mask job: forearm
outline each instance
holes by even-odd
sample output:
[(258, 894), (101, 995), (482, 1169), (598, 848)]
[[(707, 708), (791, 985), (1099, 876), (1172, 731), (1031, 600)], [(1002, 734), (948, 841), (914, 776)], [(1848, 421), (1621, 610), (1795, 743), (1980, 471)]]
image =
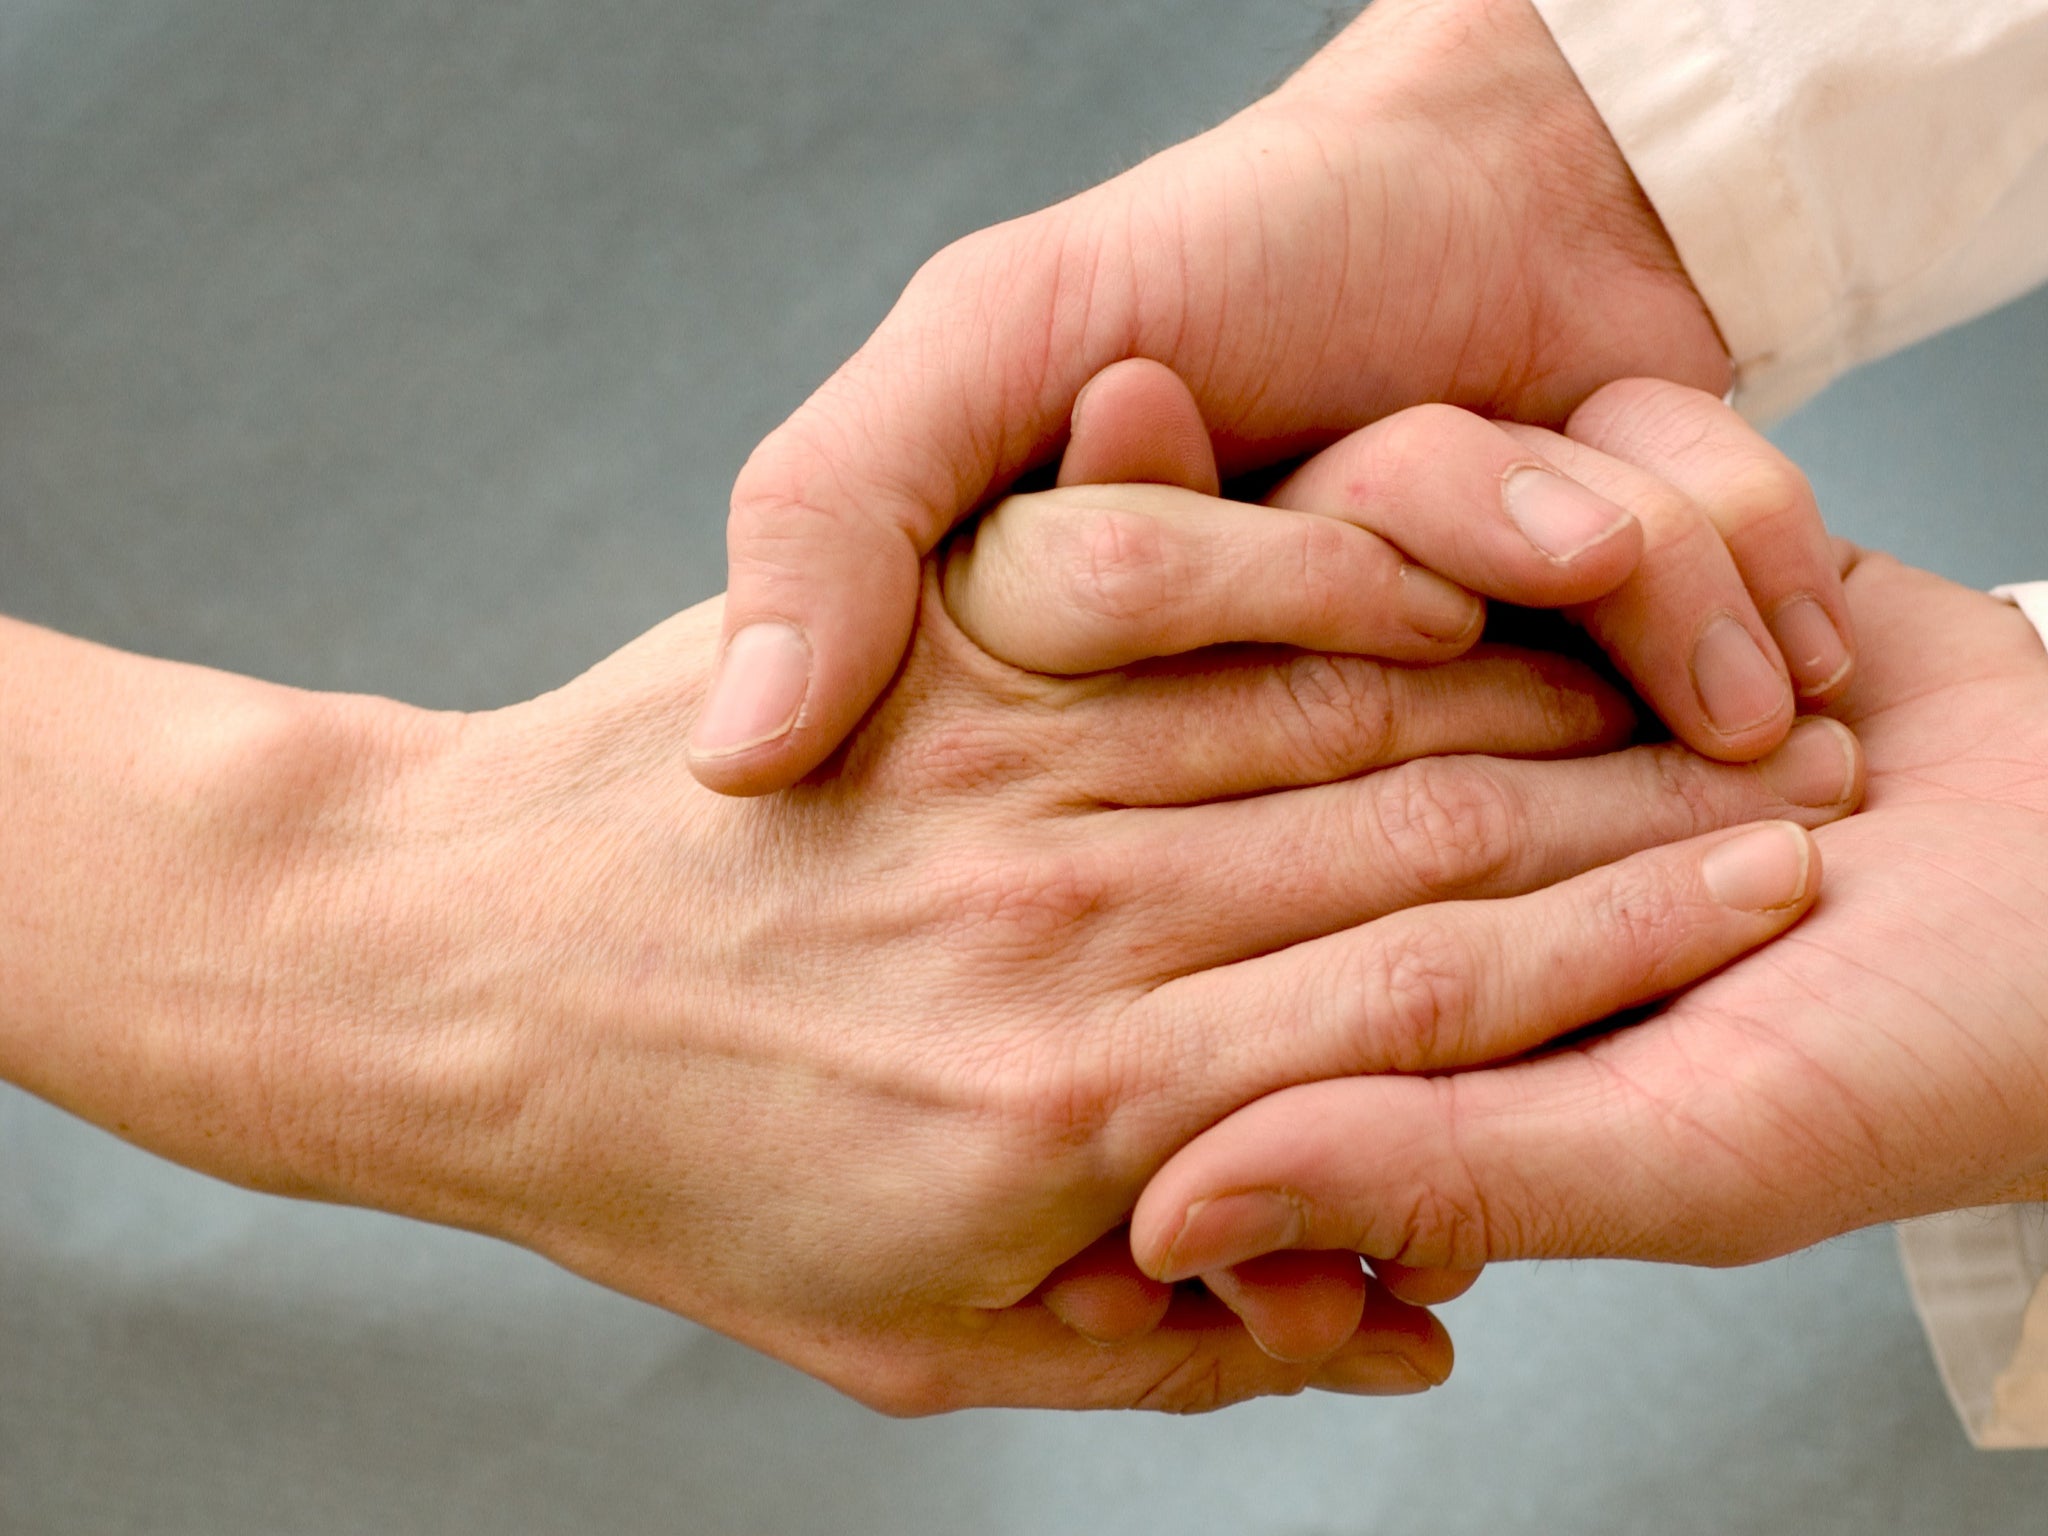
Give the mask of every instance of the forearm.
[(321, 967), (352, 948), (344, 933), (363, 917), (361, 852), (375, 832), (383, 791), (432, 718), (383, 701), (308, 694), (196, 667), (130, 655), (12, 621), (0, 626), (0, 960), (0, 1076), (149, 1149), (233, 1181), (304, 1193), (332, 1193), (308, 1146), (315, 1139), (303, 1103), (326, 1086), (307, 1077), (334, 1052), (308, 1048), (318, 1029), (348, 1027), (346, 1019), (317, 1020)]

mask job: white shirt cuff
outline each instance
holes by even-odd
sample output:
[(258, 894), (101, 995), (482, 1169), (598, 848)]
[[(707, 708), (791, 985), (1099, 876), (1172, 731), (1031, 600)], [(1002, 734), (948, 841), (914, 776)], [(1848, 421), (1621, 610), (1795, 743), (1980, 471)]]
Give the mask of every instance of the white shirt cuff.
[(1717, 325), (1736, 367), (1735, 404), (1754, 420), (1775, 420), (1821, 389), (1851, 361), (1825, 345), (1788, 353), (1786, 339), (1826, 335), (1837, 291), (1831, 257), (1820, 238), (1821, 212), (1807, 205), (1799, 180), (1786, 171), (1781, 125), (1747, 94), (1745, 61), (1721, 25), (1716, 0), (1665, 0), (1628, 7), (1623, 19), (1613, 0), (1535, 0), (1538, 9), (1650, 200)]

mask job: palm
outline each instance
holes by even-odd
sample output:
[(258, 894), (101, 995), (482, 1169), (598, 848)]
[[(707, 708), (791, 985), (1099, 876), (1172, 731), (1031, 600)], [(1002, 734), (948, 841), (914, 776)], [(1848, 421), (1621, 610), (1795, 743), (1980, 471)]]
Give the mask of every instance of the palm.
[(1611, 1036), (1586, 1053), (1644, 1112), (1629, 1116), (1649, 1142), (1640, 1197), (1595, 1246), (1707, 1262), (1742, 1261), (1793, 1248), (1863, 1223), (2027, 1193), (2032, 1150), (2048, 1145), (2048, 1018), (2048, 945), (2048, 658), (2023, 617), (1992, 600), (1881, 558), (1863, 561), (1847, 582), (1863, 647), (1859, 681), (1839, 711), (1864, 739), (1870, 783), (1864, 814), (1818, 833), (1827, 866), (1822, 904), (1790, 935), (1691, 991), (1645, 1027)]

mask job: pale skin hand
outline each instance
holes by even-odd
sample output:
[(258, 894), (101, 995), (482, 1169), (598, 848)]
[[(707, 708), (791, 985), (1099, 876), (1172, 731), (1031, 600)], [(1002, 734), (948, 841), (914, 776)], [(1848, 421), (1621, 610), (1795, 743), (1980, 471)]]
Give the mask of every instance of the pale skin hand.
[(1184, 1150), (1147, 1189), (1133, 1227), (1138, 1257), (1169, 1275), (1293, 1242), (1458, 1266), (1514, 1257), (1615, 1256), (1720, 1265), (1761, 1261), (1866, 1224), (1965, 1206), (2048, 1197), (2048, 663), (2034, 629), (2014, 609), (1884, 557), (1845, 549), (1846, 587), (1864, 641), (1857, 681), (1836, 711), (1863, 739), (1870, 774), (1864, 813), (1818, 834), (1829, 868), (1827, 896), (1808, 920), (1781, 940), (1684, 993), (1656, 1016), (1592, 1043), (1524, 1063), (1449, 1077), (1338, 1081), (1291, 1090), (1241, 1112)]
[[(1029, 669), (1084, 674), (1154, 652), (1254, 639), (1336, 650), (1397, 650), (1405, 596), (1419, 577), (1429, 597), (1458, 591), (1405, 561), (1410, 554), (1484, 590), (1524, 590), (1556, 604), (1597, 593), (1569, 610), (1642, 685), (1689, 691), (1684, 639), (1659, 622), (1677, 585), (1715, 570), (1722, 589), (1743, 599), (1737, 555), (1759, 571), (1834, 560), (1803, 476), (1718, 400), (1667, 382), (1629, 381), (1600, 390), (1572, 419), (1577, 438), (1483, 422), (1446, 406), (1410, 411), (1352, 435), (1293, 473), (1259, 509), (1211, 500), (1220, 482), (1205, 423), (1184, 384), (1157, 363), (1132, 360), (1109, 368), (1086, 387), (1058, 475), (1063, 493), (1014, 498), (954, 547), (945, 567), (950, 612), (986, 650)], [(1636, 569), (1545, 571), (1509, 529), (1471, 524), (1441, 489), (1471, 475), (1499, 474), (1505, 461), (1562, 465), (1631, 513), (1642, 557)], [(1276, 1357), (1309, 1362), (1344, 1345), (1370, 1293), (1354, 1257), (1296, 1250), (1202, 1276)], [(1105, 1342), (1139, 1336), (1164, 1316), (1172, 1291), (1138, 1271), (1115, 1235), (1061, 1268), (1040, 1298), (1079, 1331)], [(1820, 766), (1832, 804), (1849, 741), (1839, 727), (1811, 724), (1764, 769), (1773, 780)], [(1477, 1272), (1416, 1269), (1383, 1259), (1373, 1265), (1378, 1282), (1403, 1300), (1428, 1304), (1461, 1294)], [(1725, 546), (1703, 505), (1756, 507)], [(1059, 624), (1048, 625), (1031, 593), (1049, 582), (1071, 598)], [(1485, 817), (1471, 816), (1464, 835), (1483, 839)], [(1467, 618), (1476, 633), (1479, 605), (1468, 598)], [(1661, 761), (1683, 761), (1678, 748), (1662, 748)]]
[[(1265, 497), (1263, 517), (1216, 499), (1221, 480), (1206, 421), (1186, 384), (1159, 363), (1133, 359), (1109, 367), (1086, 386), (1058, 474), (1061, 488), (1106, 487), (1047, 500), (1024, 498), (956, 543), (945, 567), (950, 591), (972, 575), (989, 597), (1007, 589), (1010, 600), (952, 609), (986, 650), (1028, 669), (1072, 675), (1225, 642), (1256, 641), (1423, 663), (1460, 654), (1479, 639), (1486, 609), (1475, 593), (1568, 612), (1687, 742), (1736, 760), (1788, 730), (1794, 694), (1771, 663), (1773, 628), (1815, 636), (1849, 628), (1827, 533), (1805, 476), (1720, 400), (1663, 380), (1624, 380), (1600, 389), (1574, 413), (1564, 433), (1486, 421), (1446, 405), (1413, 408), (1351, 434), (1300, 466)], [(1477, 520), (1469, 509), (1504, 486), (1530, 480), (1599, 505), (1612, 533), (1569, 563), (1545, 558), (1506, 515)], [(1065, 622), (1048, 634), (1019, 594), (1052, 579), (1070, 595)], [(1851, 662), (1835, 658), (1820, 692), (1831, 698), (1847, 685)], [(1180, 487), (1193, 497), (1134, 489), (1133, 481)], [(1748, 721), (1740, 732), (1721, 732), (1715, 719)]]
[[(896, 669), (916, 614), (919, 556), (1022, 470), (1055, 457), (1081, 386), (1117, 359), (1152, 357), (1188, 379), (1230, 473), (1289, 460), (1404, 407), (1439, 400), (1508, 419), (1558, 424), (1609, 379), (1651, 374), (1721, 391), (1728, 364), (1705, 310), (1604, 128), (1527, 0), (1382, 0), (1284, 87), (1227, 123), (1070, 202), (970, 238), (935, 258), (864, 348), (756, 452), (735, 486), (723, 680), (692, 741), (692, 768), (708, 786), (753, 794), (790, 783), (832, 752)], [(1821, 554), (1790, 565), (1746, 565), (1741, 530), (1764, 510), (1742, 499), (1713, 512), (1729, 542), (1664, 591), (1663, 627), (1699, 656), (1651, 657), (1642, 677), (1649, 701), (1695, 749), (1732, 761), (1761, 756), (1790, 728), (1793, 692), (1813, 702), (1839, 693), (1852, 655), (1831, 567)], [(1608, 504), (1558, 492), (1540, 515), (1512, 504), (1498, 463), (1467, 483), (1422, 481), (1429, 494), (1456, 501), (1473, 529), (1498, 531), (1533, 518), (1569, 580), (1627, 557)], [(1718, 656), (1726, 668), (1791, 675), (1776, 706), (1752, 718), (1753, 688), (1722, 691), (1731, 717), (1711, 720), (1686, 673)], [(1424, 623), (1396, 654), (1452, 653), (1456, 641)], [(1367, 502), (1408, 493), (1408, 475), (1366, 475)], [(1728, 591), (1731, 551), (1758, 603)], [(1743, 633), (1706, 631), (1724, 609)]]
[[(1798, 826), (1708, 835), (1576, 874), (1684, 831), (1793, 811), (1757, 770), (1622, 754), (1575, 762), (1449, 760), (1208, 806), (1263, 762), (1270, 784), (1359, 775), (1394, 751), (1570, 751), (1611, 744), (1624, 722), (1611, 691), (1571, 664), (1485, 654), (1400, 680), (1368, 661), (1241, 652), (1074, 681), (1030, 677), (976, 651), (947, 619), (933, 576), (905, 673), (829, 775), (774, 800), (735, 802), (698, 787), (672, 749), (700, 705), (721, 621), (716, 602), (678, 617), (557, 693), (492, 715), (435, 716), (381, 700), (328, 698), (125, 655), (0, 621), (4, 820), (0, 828), (0, 1074), (148, 1148), (252, 1187), (376, 1207), (517, 1240), (594, 1279), (709, 1323), (894, 1412), (993, 1402), (1197, 1408), (1308, 1384), (1349, 1391), (1414, 1390), (1448, 1371), (1448, 1341), (1427, 1315), (1376, 1291), (1345, 1347), (1315, 1364), (1274, 1361), (1226, 1314), (1190, 1302), (1147, 1338), (1103, 1351), (1029, 1298), (1053, 1270), (1118, 1228), (1146, 1177), (1202, 1126), (1288, 1081), (1491, 1060), (1674, 984), (1784, 929), (1813, 897), (1819, 869)], [(1507, 790), (1527, 820), (1500, 861), (1472, 865), (1456, 810)], [(1690, 916), (1685, 942), (1642, 947), (1627, 914), (1646, 891)], [(1494, 1000), (1451, 1030), (1435, 1005), (1448, 984)]]

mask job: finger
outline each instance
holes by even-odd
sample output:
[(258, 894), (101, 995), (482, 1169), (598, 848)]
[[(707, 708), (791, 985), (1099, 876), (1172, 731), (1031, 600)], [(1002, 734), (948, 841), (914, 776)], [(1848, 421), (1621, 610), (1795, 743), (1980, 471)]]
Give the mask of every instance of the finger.
[[(1741, 1022), (1681, 1013), (1678, 1009), (1584, 1046), (1496, 1068), (1437, 1077), (1361, 1077), (1293, 1086), (1245, 1107), (1181, 1148), (1141, 1195), (1133, 1225), (1135, 1252), (1161, 1256), (1184, 1246), (1200, 1262), (1264, 1249), (1244, 1217), (1263, 1207), (1285, 1211), (1288, 1240), (1314, 1248), (1339, 1245), (1416, 1266), (1464, 1266), (1517, 1259), (1614, 1257), (1706, 1264), (1754, 1262), (1805, 1245), (1853, 1223), (1860, 1192), (1852, 1181), (1832, 1190), (1851, 1211), (1835, 1209), (1814, 1177), (1788, 1177), (1781, 1163), (1832, 1146), (1867, 1144), (1871, 1127), (1833, 1079), (1816, 1076), (1810, 1047), (1789, 1048)], [(1778, 1125), (1795, 1129), (1792, 1146), (1759, 1132)]]
[(1578, 662), (1540, 653), (1483, 648), (1456, 661), (1430, 668), (1391, 667), (1364, 658), (1315, 654), (1208, 656), (1110, 674), (1073, 684), (1061, 704), (1066, 730), (1080, 746), (1051, 766), (1063, 791), (1084, 803), (1129, 806), (1189, 805), (1226, 796), (1339, 780), (1373, 768), (1434, 754), (1479, 752), (1520, 757), (1609, 751), (1628, 740), (1636, 720), (1628, 703), (1612, 686)]
[(1179, 487), (1212, 497), (1220, 494), (1221, 484), (1211, 440), (1198, 404), (1180, 377), (1165, 365), (1142, 357), (1113, 364), (1086, 384), (1073, 407), (1069, 441), (1058, 471), (1057, 484), (1061, 487), (1145, 482)]
[(1318, 513), (1376, 532), (1421, 566), (1478, 592), (1525, 606), (1554, 607), (1589, 600), (1613, 589), (1634, 569), (1643, 547), (1641, 533), (1628, 511), (1570, 478), (1527, 444), (1480, 417), (1447, 405), (1412, 407), (1356, 432), (1306, 463), (1267, 498), (1269, 506)]
[[(1202, 1276), (1207, 1287), (1237, 1315), (1264, 1351), (1283, 1361), (1312, 1362), (1332, 1356), (1350, 1340), (1374, 1283), (1388, 1296), (1414, 1306), (1432, 1306), (1464, 1296), (1480, 1276), (1478, 1269), (1419, 1269), (1385, 1260), (1375, 1260), (1370, 1283), (1362, 1276), (1357, 1255), (1349, 1250), (1284, 1250)], [(1124, 1231), (1124, 1259), (1133, 1274), (1142, 1274), (1128, 1254), (1128, 1230)]]
[(1037, 1300), (1061, 1322), (1085, 1339), (1104, 1346), (1123, 1342), (1149, 1334), (1165, 1320), (1174, 1290), (1139, 1271), (1130, 1255), (1127, 1228), (1117, 1228), (1053, 1272), (1039, 1290)]
[(1734, 762), (1758, 756), (1780, 742), (1794, 717), (1794, 698), (1782, 658), (1718, 529), (1691, 498), (1650, 472), (1538, 428), (1505, 428), (1540, 449), (1575, 477), (1632, 510), (1642, 526), (1646, 545), (1636, 572), (1606, 597), (1570, 610), (1678, 738), (1709, 756)]
[[(1426, 758), (1348, 782), (1215, 805), (1124, 812), (1096, 833), (1098, 853), (1126, 872), (1112, 887), (1147, 952), (1169, 955), (1185, 970), (1229, 964), (1429, 904), (1519, 897), (1648, 850), (1752, 822), (1789, 820), (1816, 827), (1846, 816), (1862, 795), (1863, 758), (1853, 733), (1832, 720), (1803, 721), (1779, 752), (1755, 767), (1712, 763), (1674, 742), (1570, 761), (1520, 762), (1477, 756)], [(1160, 888), (1176, 893), (1171, 904), (1139, 898)], [(1496, 919), (1503, 908), (1477, 909)]]
[(721, 665), (688, 747), (692, 770), (710, 789), (754, 795), (789, 786), (824, 760), (865, 714), (901, 662), (917, 608), (919, 561), (961, 517), (1058, 446), (1080, 386), (1130, 344), (1113, 323), (1089, 329), (1130, 298), (1098, 283), (1077, 294), (1070, 277), (1098, 242), (1094, 228), (1059, 209), (952, 246), (919, 272), (873, 338), (752, 454), (735, 484), (728, 527), (729, 574)]
[(1387, 1259), (1373, 1259), (1370, 1267), (1380, 1285), (1400, 1300), (1419, 1306), (1436, 1306), (1458, 1299), (1470, 1291), (1482, 1274), (1482, 1268), (1419, 1268)]
[(1573, 439), (1650, 471), (1688, 496), (1716, 526), (1788, 666), (1799, 697), (1810, 705), (1830, 701), (1845, 691), (1854, 663), (1853, 626), (1828, 535), (1809, 482), (1796, 465), (1718, 397), (1662, 380), (1619, 381), (1598, 391), (1574, 413), (1567, 431)]
[(1259, 1347), (1235, 1316), (1205, 1292), (1178, 1291), (1167, 1318), (1155, 1332), (1125, 1343), (1102, 1347), (1079, 1338), (1043, 1306), (1030, 1302), (999, 1312), (977, 1314), (952, 1330), (895, 1348), (882, 1363), (864, 1354), (853, 1371), (836, 1358), (819, 1363), (818, 1372), (851, 1395), (891, 1413), (920, 1413), (979, 1406), (1146, 1409), (1177, 1413), (1205, 1412), (1261, 1396), (1292, 1394), (1306, 1387), (1375, 1396), (1414, 1394), (1446, 1380), (1454, 1363), (1450, 1338), (1431, 1314), (1378, 1292), (1369, 1294), (1358, 1329), (1336, 1354), (1314, 1364), (1278, 1362)]
[[(1521, 898), (1422, 907), (1233, 966), (1184, 976), (1151, 994), (1156, 1007), (1135, 1011), (1133, 1052), (1147, 1039), (1168, 1042), (1149, 1064), (1152, 1073), (1200, 1088), (1205, 1107), (1237, 1105), (1288, 1083), (1367, 1073), (1440, 1071), (1508, 1060), (1625, 1008), (1662, 997), (1782, 932), (1809, 909), (1818, 887), (1819, 857), (1809, 832), (1789, 822), (1775, 822), (1649, 851)], [(1205, 1273), (1276, 1248), (1302, 1246), (1264, 1229), (1287, 1226), (1290, 1214), (1271, 1203), (1239, 1212), (1214, 1201), (1214, 1220), (1161, 1234), (1156, 1207), (1132, 1225), (1134, 1253), (1148, 1273), (1168, 1281)], [(1240, 1244), (1231, 1223), (1260, 1227), (1257, 1247)], [(1119, 1134), (1161, 1133), (1134, 1117)], [(1281, 1021), (1265, 1029), (1247, 1028), (1247, 1020)]]
[(1447, 1380), (1455, 1360), (1451, 1337), (1429, 1310), (1403, 1302), (1377, 1287), (1368, 1288), (1366, 1317), (1355, 1337), (1340, 1350), (1318, 1363), (1308, 1385), (1315, 1390), (1349, 1395), (1400, 1396), (1425, 1391)]
[(1276, 1252), (1203, 1276), (1209, 1290), (1237, 1316), (1264, 1352), (1283, 1362), (1314, 1363), (1336, 1354), (1354, 1336), (1364, 1314), (1369, 1286), (1356, 1254), (1347, 1252)]
[(1252, 508), (1166, 486), (1086, 486), (1010, 499), (993, 510), (947, 559), (944, 576), (946, 606), (962, 629), (989, 653), (1025, 670), (1077, 675), (1230, 642), (1262, 642), (1411, 661), (1448, 660), (1478, 640), (1485, 607), (1465, 590), (1410, 562), (1386, 540), (1349, 523), (1313, 514)]

